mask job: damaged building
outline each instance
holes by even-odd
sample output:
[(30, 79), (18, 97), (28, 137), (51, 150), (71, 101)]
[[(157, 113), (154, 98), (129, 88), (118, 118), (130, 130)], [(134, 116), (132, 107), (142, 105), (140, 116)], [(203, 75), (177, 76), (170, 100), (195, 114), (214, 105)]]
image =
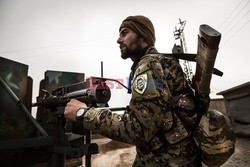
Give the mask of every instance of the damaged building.
[(237, 136), (249, 137), (250, 135), (250, 81), (245, 83), (237, 86), (223, 91), (218, 93), (217, 94), (217, 95), (221, 95), (224, 97), (226, 109), (230, 118), (231, 118), (234, 129), (235, 132)]

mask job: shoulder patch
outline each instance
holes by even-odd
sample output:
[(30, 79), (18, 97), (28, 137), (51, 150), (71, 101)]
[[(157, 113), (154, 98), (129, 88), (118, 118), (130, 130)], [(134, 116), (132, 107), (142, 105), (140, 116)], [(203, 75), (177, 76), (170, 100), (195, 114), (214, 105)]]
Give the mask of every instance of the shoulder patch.
[(134, 89), (137, 93), (142, 95), (145, 91), (147, 87), (148, 79), (147, 73), (145, 73), (140, 75), (139, 75), (135, 78), (134, 83)]

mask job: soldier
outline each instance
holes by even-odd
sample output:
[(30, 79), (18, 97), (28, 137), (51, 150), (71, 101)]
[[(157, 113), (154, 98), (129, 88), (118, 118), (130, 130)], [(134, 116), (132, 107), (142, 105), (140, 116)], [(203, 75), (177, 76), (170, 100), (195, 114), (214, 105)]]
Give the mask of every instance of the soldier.
[(156, 167), (159, 166), (201, 166), (201, 161), (199, 156), (197, 147), (192, 137), (192, 133), (197, 120), (197, 115), (195, 107), (193, 94), (186, 81), (181, 67), (177, 58), (166, 57), (158, 53), (154, 46), (155, 40), (155, 34), (153, 25), (149, 19), (143, 16), (128, 16), (122, 23), (119, 30), (119, 37), (117, 42), (120, 46), (121, 56), (124, 59), (130, 58), (133, 62), (131, 69), (131, 87), (132, 97), (130, 103), (123, 115), (116, 114), (107, 109), (91, 108), (87, 110), (85, 104), (73, 99), (67, 105), (64, 113), (66, 118), (76, 121), (81, 116), (83, 116), (83, 125), (85, 128), (115, 140), (128, 143), (135, 145), (137, 154), (133, 166), (139, 167), (150, 166)]

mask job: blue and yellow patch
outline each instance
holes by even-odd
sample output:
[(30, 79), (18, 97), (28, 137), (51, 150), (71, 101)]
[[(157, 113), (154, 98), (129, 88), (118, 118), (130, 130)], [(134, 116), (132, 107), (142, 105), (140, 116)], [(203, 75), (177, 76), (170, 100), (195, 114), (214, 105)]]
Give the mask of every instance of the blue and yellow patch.
[(134, 81), (134, 89), (137, 93), (142, 95), (145, 91), (147, 87), (147, 82), (148, 84), (147, 80), (148, 82), (148, 77), (146, 73), (138, 76), (137, 76), (135, 80)]

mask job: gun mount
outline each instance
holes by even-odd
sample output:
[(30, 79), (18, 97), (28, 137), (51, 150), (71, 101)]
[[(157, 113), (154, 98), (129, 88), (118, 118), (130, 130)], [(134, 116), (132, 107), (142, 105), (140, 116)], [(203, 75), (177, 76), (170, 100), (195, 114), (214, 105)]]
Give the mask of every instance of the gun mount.
[[(0, 145), (0, 152), (2, 157), (0, 161), (0, 166), (24, 166), (36, 164), (42, 164), (52, 166), (52, 167), (65, 166), (68, 159), (73, 159), (76, 166), (82, 165), (81, 157), (85, 156), (85, 167), (91, 167), (91, 155), (98, 153), (98, 147), (96, 143), (91, 143), (91, 132), (83, 128), (82, 124), (79, 122), (73, 122), (65, 119), (63, 115), (64, 108), (69, 101), (74, 98), (86, 103), (88, 107), (108, 107), (108, 102), (111, 96), (111, 91), (105, 81), (109, 80), (105, 78), (91, 77), (83, 81), (76, 82), (67, 72), (66, 79), (69, 80), (73, 80), (73, 84), (62, 84), (52, 90), (50, 86), (42, 86), (45, 82), (43, 79), (40, 86), (41, 93), (37, 98), (37, 102), (29, 105), (40, 109), (36, 119), (32, 117), (30, 112), (16, 94), (5, 81), (5, 79), (0, 78), (0, 90), (7, 97), (8, 95), (8, 101), (14, 101), (10, 104), (13, 106), (17, 106), (17, 109), (7, 112), (9, 103), (5, 105), (5, 99), (1, 104), (1, 113), (3, 117), (8, 116), (8, 120), (2, 122), (1, 126), (8, 127), (10, 128), (3, 128), (0, 134), (1, 138)], [(23, 114), (17, 119), (22, 120), (25, 124), (24, 126), (31, 129), (20, 128), (10, 133), (9, 131), (14, 124), (8, 121), (12, 118), (9, 114), (13, 115), (17, 113), (20, 115), (20, 110)], [(126, 108), (111, 108), (112, 111), (124, 110)], [(81, 78), (78, 73), (76, 78)], [(62, 75), (63, 79), (65, 80), (65, 75)], [(25, 121), (28, 120), (29, 124), (25, 123)], [(16, 134), (21, 134), (16, 138)]]

